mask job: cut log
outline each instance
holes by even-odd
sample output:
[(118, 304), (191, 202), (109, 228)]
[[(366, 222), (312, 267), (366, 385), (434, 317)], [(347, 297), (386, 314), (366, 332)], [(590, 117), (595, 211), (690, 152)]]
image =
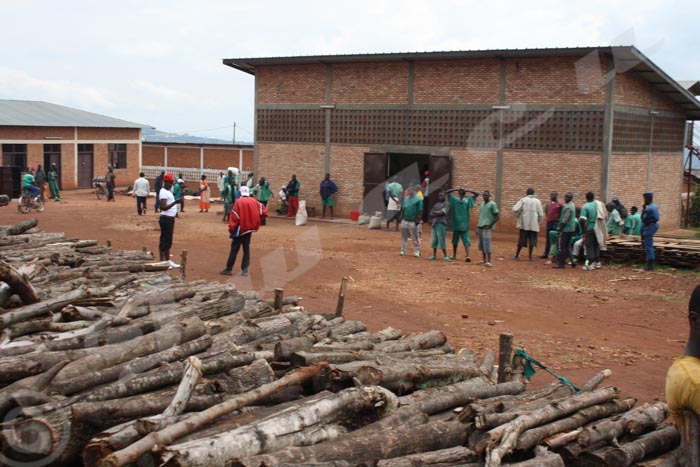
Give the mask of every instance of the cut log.
[(512, 382), (494, 385), (488, 384), (481, 378), (473, 378), (466, 381), (440, 387), (416, 391), (399, 399), (401, 405), (411, 405), (428, 414), (433, 414), (468, 403), (471, 399), (484, 399), (492, 397), (522, 393), (526, 389), (523, 383)]
[(390, 429), (375, 429), (369, 426), (333, 441), (303, 448), (289, 448), (262, 456), (258, 456), (247, 459), (231, 459), (225, 466), (230, 467), (275, 466), (287, 464), (311, 464), (341, 460), (350, 461), (352, 465), (362, 465), (362, 463), (378, 459), (396, 457), (422, 452), (426, 452), (450, 448), (462, 445), (466, 441), (467, 433), (466, 426), (457, 421), (441, 421), (421, 424), (403, 424)]
[(700, 465), (700, 417), (695, 413), (689, 410), (681, 410), (680, 417), (682, 421), (681, 428), (681, 455), (687, 465)]
[[(591, 421), (599, 419), (630, 410), (637, 401), (634, 399), (627, 399), (623, 400), (614, 400), (598, 405), (593, 406), (580, 410), (573, 415), (526, 431), (520, 435), (516, 448), (518, 450), (523, 451), (531, 449), (536, 446), (539, 442), (558, 433), (564, 433), (578, 428)], [(553, 449), (560, 446), (555, 446), (548, 443), (549, 447)]]
[(10, 236), (14, 236), (22, 234), (38, 225), (38, 220), (35, 218), (31, 218), (11, 226), (6, 229), (6, 234)]
[(622, 444), (618, 447), (610, 447), (587, 453), (581, 454), (581, 465), (595, 465), (617, 467), (628, 467), (648, 456), (656, 455), (671, 451), (680, 443), (680, 435), (674, 426), (668, 426), (659, 430), (648, 433), (631, 442)]
[(543, 455), (539, 456), (529, 460), (520, 462), (507, 464), (503, 464), (504, 466), (515, 467), (565, 467), (565, 464), (563, 460), (560, 455), (550, 452), (548, 452)]
[(341, 364), (356, 361), (367, 361), (388, 356), (396, 358), (400, 358), (405, 355), (408, 358), (427, 358), (435, 356), (445, 355), (451, 351), (451, 347), (447, 346), (438, 347), (429, 349), (406, 352), (395, 352), (389, 355), (383, 351), (343, 351), (337, 350), (325, 351), (320, 348), (314, 346), (308, 351), (300, 351), (294, 352), (288, 359), (292, 365), (300, 367), (322, 362), (337, 364)]
[(478, 454), (465, 447), (459, 446), (455, 447), (415, 454), (383, 460), (379, 460), (376, 467), (408, 467), (421, 466), (428, 467), (434, 465), (442, 466), (448, 464), (461, 464), (467, 462), (474, 462), (478, 460)]
[(613, 420), (607, 419), (586, 427), (582, 431), (578, 438), (578, 443), (582, 446), (588, 446), (603, 441), (607, 442), (613, 439), (621, 437), (626, 432), (634, 430), (635, 434), (640, 434), (647, 429), (654, 428), (668, 417), (668, 408), (666, 404), (662, 402), (658, 402), (652, 405), (645, 404), (630, 411), (618, 418)]
[(195, 289), (188, 287), (179, 287), (162, 290), (151, 291), (137, 295), (131, 296), (122, 306), (119, 311), (118, 316), (129, 317), (131, 313), (141, 307), (144, 307), (178, 302), (186, 298), (194, 297), (195, 293)]
[(483, 377), (489, 379), (493, 371), (496, 357), (495, 352), (488, 350), (484, 354), (482, 361), (479, 367), (480, 372)]
[(273, 370), (266, 360), (262, 359), (257, 359), (249, 365), (238, 367), (228, 371), (227, 375), (218, 377), (217, 382), (223, 387), (223, 391), (229, 395), (238, 394), (252, 390), (264, 384), (268, 384), (274, 382), (276, 378)]
[(592, 378), (581, 388), (580, 392), (589, 392), (596, 389), (601, 383), (612, 375), (612, 371), (609, 369), (604, 369), (598, 373)]
[(409, 336), (396, 341), (392, 340), (375, 344), (375, 350), (380, 350), (388, 353), (393, 352), (403, 352), (413, 350), (419, 350), (442, 346), (448, 341), (446, 337), (441, 331), (429, 331), (431, 332), (421, 333)]
[[(6, 327), (14, 323), (35, 318), (54, 311), (58, 311), (65, 306), (82, 298), (87, 298), (90, 294), (86, 288), (79, 288), (55, 298), (42, 301), (35, 300), (29, 304), (14, 311), (0, 315), (0, 328)], [(0, 262), (0, 276), (2, 273), (3, 263)], [(23, 302), (27, 303), (24, 298)]]
[(222, 416), (251, 404), (288, 386), (300, 384), (316, 375), (321, 367), (308, 367), (289, 374), (279, 380), (246, 393), (239, 395), (191, 416), (187, 420), (169, 426), (162, 430), (148, 435), (137, 442), (122, 450), (114, 453), (101, 460), (99, 467), (122, 466), (135, 462), (144, 454), (148, 452), (156, 445), (168, 445), (177, 439)]

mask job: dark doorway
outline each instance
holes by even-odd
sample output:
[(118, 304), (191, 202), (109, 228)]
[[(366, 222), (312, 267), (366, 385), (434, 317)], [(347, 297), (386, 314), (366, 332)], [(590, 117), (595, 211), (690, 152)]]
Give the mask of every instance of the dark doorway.
[(26, 162), (27, 152), (27, 144), (2, 144), (2, 165), (8, 167), (18, 167), (24, 170), (27, 168)]
[(77, 182), (78, 188), (90, 188), (92, 183), (93, 173), (94, 147), (92, 144), (78, 144), (78, 156), (77, 160), (78, 164), (78, 178)]
[(59, 189), (62, 189), (61, 176), (60, 170), (61, 166), (61, 144), (44, 144), (44, 169), (47, 173), (51, 168), (52, 164), (56, 165), (59, 177), (58, 178)]

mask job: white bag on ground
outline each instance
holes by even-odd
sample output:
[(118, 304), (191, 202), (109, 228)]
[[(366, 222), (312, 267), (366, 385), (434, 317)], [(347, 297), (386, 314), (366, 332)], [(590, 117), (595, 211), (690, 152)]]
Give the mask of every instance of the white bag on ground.
[(382, 213), (381, 211), (377, 211), (374, 216), (370, 217), (368, 228), (369, 229), (381, 229), (382, 222), (381, 221), (382, 217)]
[(295, 222), (296, 226), (301, 226), (306, 225), (308, 217), (306, 209), (306, 204), (305, 200), (300, 200), (299, 205), (296, 216)]
[(368, 214), (364, 213), (359, 216), (357, 221), (358, 223), (358, 225), (362, 225), (367, 224), (370, 222), (370, 217)]

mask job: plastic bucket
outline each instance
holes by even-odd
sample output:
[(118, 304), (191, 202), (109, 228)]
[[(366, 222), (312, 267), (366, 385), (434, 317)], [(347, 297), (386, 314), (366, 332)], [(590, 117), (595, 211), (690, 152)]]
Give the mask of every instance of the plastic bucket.
[(357, 221), (360, 215), (360, 212), (358, 211), (350, 211), (350, 217), (352, 221)]

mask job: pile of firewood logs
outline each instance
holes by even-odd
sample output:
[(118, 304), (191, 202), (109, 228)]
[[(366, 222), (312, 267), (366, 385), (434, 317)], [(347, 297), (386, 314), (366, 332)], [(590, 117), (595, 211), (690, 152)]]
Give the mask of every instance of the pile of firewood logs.
[[(510, 349), (501, 349), (498, 359), (493, 351), (479, 357), (467, 350), (453, 351), (440, 331), (406, 335), (392, 328), (370, 333), (362, 322), (342, 319), (342, 304), (330, 315), (305, 312), (298, 297), (285, 297), (278, 291), (273, 301), (217, 282), (185, 281), (183, 271), (170, 269), (146, 251), (116, 251), (96, 243), (38, 231), (35, 220), (0, 229), (0, 465), (171, 466), (497, 466), (630, 465), (671, 452), (679, 443), (679, 433), (665, 421), (668, 414), (664, 403), (635, 407), (635, 400), (621, 398), (614, 387), (598, 388), (609, 374), (606, 369), (577, 391), (559, 382), (526, 393)], [(667, 455), (667, 465), (674, 465), (675, 455)]]

